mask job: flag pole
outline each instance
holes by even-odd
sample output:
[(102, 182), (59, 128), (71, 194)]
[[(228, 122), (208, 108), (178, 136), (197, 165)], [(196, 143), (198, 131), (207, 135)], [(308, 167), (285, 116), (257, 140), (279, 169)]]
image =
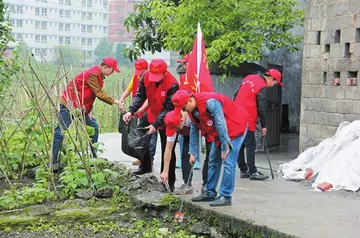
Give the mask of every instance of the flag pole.
[[(200, 22), (198, 22), (197, 29), (197, 67), (197, 71), (196, 69), (197, 75), (197, 92), (200, 92), (200, 82), (199, 78), (200, 74), (200, 70), (201, 60), (203, 52), (201, 52), (202, 48), (201, 43), (202, 38), (202, 34), (200, 24)], [(199, 150), (198, 152), (200, 164), (201, 164), (201, 160), (202, 144), (201, 132), (199, 129)]]

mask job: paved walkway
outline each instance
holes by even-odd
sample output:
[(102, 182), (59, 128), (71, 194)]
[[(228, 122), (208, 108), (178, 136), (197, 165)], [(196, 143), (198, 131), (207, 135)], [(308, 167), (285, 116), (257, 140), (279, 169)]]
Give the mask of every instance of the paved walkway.
[[(271, 180), (261, 182), (257, 181), (251, 181), (247, 179), (240, 179), (239, 170), (237, 170), (236, 186), (233, 196), (233, 205), (230, 207), (212, 208), (206, 203), (203, 204), (204, 207), (217, 210), (237, 217), (245, 220), (252, 220), (255, 224), (264, 225), (282, 232), (301, 237), (344, 237), (348, 238), (353, 237), (359, 237), (360, 211), (360, 198), (352, 193), (328, 193), (314, 192), (303, 183), (286, 181), (280, 177), (275, 172), (275, 180)], [(270, 150), (270, 155), (273, 167), (273, 170), (277, 170), (278, 166), (282, 163), (296, 158), (298, 151), (298, 137), (295, 135), (283, 135), (280, 148)], [(119, 161), (127, 165), (131, 168), (137, 168), (131, 164), (134, 159), (121, 153), (121, 135), (117, 133), (110, 133), (100, 135), (100, 141), (104, 142), (106, 150), (102, 156), (114, 161)], [(256, 154), (257, 164), (261, 172), (270, 175), (267, 159), (264, 153), (260, 152)], [(194, 171), (194, 195), (200, 194), (201, 186), (201, 171)], [(159, 141), (156, 155), (153, 173), (158, 177), (160, 170), (160, 156), (161, 150)], [(176, 173), (177, 179), (177, 186), (180, 186), (182, 182), (181, 175), (181, 170), (177, 169)]]

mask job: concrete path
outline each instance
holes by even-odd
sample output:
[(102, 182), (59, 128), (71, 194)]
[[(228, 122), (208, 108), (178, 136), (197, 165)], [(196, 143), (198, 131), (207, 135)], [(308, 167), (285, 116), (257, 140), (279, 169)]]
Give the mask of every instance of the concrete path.
[[(236, 185), (233, 197), (233, 205), (229, 207), (212, 208), (206, 203), (201, 204), (206, 208), (218, 210), (226, 214), (232, 215), (245, 220), (251, 220), (258, 225), (264, 225), (282, 232), (301, 237), (344, 237), (349, 238), (354, 237), (359, 237), (360, 230), (359, 226), (360, 222), (360, 198), (356, 193), (344, 192), (337, 193), (331, 192), (327, 193), (315, 192), (303, 183), (286, 181), (275, 174), (275, 180), (270, 179), (262, 182), (245, 179), (240, 179), (239, 170), (237, 170)], [(281, 163), (295, 159), (298, 153), (298, 137), (295, 135), (283, 135), (280, 148), (270, 150), (270, 157), (275, 171)], [(131, 168), (137, 168), (131, 164), (135, 160), (121, 152), (121, 135), (118, 133), (100, 134), (100, 141), (104, 142), (106, 150), (102, 156), (114, 161), (119, 161), (127, 165)], [(260, 152), (256, 154), (256, 162), (261, 172), (270, 175), (267, 159), (264, 153)], [(192, 196), (199, 195), (201, 187), (201, 169), (194, 172), (194, 195), (188, 195), (189, 200)], [(160, 143), (159, 141), (153, 171), (154, 175), (159, 177), (161, 153)], [(176, 173), (177, 179), (177, 186), (181, 186), (182, 182), (181, 170), (177, 169)]]

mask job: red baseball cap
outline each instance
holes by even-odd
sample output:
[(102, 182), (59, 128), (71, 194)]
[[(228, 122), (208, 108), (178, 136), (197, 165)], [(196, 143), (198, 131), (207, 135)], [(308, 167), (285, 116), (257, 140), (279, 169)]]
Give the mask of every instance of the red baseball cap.
[(144, 59), (141, 58), (139, 59), (135, 62), (135, 74), (138, 75), (143, 73), (148, 67), (148, 62)]
[(267, 74), (273, 78), (274, 80), (278, 81), (279, 85), (282, 87), (283, 85), (281, 81), (282, 74), (281, 73), (281, 72), (275, 69), (270, 69), (265, 73)]
[(170, 137), (174, 135), (176, 132), (179, 125), (181, 121), (181, 115), (178, 110), (175, 109), (174, 111), (171, 111), (167, 113), (164, 119), (164, 120), (166, 127), (166, 136)]
[(167, 70), (167, 65), (165, 61), (161, 59), (155, 59), (151, 61), (150, 65), (150, 69), (149, 80), (153, 82), (157, 82), (161, 81), (162, 77), (162, 76)]
[(181, 110), (186, 104), (189, 98), (190, 98), (192, 94), (189, 92), (185, 90), (178, 90), (172, 97), (172, 102), (175, 108), (177, 108)]
[(191, 54), (186, 54), (183, 59), (176, 61), (179, 63), (189, 62), (190, 60), (190, 58)]
[(118, 61), (114, 58), (110, 57), (105, 58), (103, 59), (103, 63), (110, 67), (114, 69), (115, 72), (119, 73), (120, 71), (118, 67), (117, 66)]

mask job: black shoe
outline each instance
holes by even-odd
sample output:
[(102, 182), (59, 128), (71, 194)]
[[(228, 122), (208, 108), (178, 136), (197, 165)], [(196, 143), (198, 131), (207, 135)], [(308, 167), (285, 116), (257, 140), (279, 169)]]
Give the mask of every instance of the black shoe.
[(232, 203), (230, 199), (225, 198), (225, 197), (220, 195), (220, 196), (217, 197), (216, 200), (212, 201), (210, 204), (210, 206), (230, 206)]
[(147, 173), (151, 173), (152, 171), (151, 166), (150, 168), (142, 167), (144, 166), (139, 166), (138, 169), (134, 170), (133, 173), (133, 174), (138, 175), (142, 175)]
[(245, 171), (247, 172), (240, 172), (240, 178), (249, 178), (250, 176), (250, 175), (249, 171)]
[(250, 175), (250, 180), (256, 180), (260, 181), (265, 180), (269, 178), (269, 176), (267, 176), (259, 172), (257, 172), (255, 173)]
[[(160, 191), (160, 192), (165, 193), (169, 193), (169, 192), (164, 184), (163, 185)], [(172, 194), (174, 192), (175, 188), (175, 186), (173, 185), (169, 185), (170, 191)]]
[(199, 196), (191, 198), (192, 201), (195, 202), (210, 202), (215, 200), (217, 198), (214, 196), (212, 196), (206, 192), (207, 193), (201, 194)]

